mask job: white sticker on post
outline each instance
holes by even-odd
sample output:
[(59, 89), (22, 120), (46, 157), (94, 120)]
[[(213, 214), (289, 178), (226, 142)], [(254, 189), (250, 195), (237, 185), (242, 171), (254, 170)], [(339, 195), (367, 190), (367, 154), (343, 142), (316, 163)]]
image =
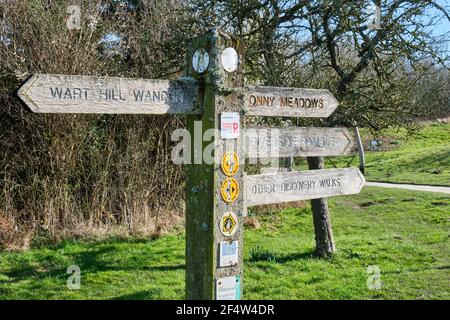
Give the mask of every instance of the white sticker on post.
[(216, 300), (240, 300), (241, 286), (241, 276), (236, 276), (221, 278), (216, 281)]
[(239, 61), (238, 54), (234, 48), (228, 47), (230, 48), (225, 49), (223, 53), (222, 54), (222, 58), (221, 58), (224, 69), (228, 72), (234, 72), (238, 67)]
[(238, 251), (239, 245), (238, 241), (235, 241), (231, 242), (221, 242), (220, 245), (220, 267), (226, 267), (233, 266), (238, 264)]
[(221, 113), (221, 125), (220, 130), (221, 138), (224, 139), (236, 139), (239, 137), (240, 131), (240, 114), (236, 112), (223, 112), (225, 113)]
[(209, 64), (209, 56), (208, 52), (204, 49), (199, 49), (197, 50), (196, 50), (193, 56), (192, 62), (194, 70), (198, 73), (201, 74), (205, 72), (208, 68)]

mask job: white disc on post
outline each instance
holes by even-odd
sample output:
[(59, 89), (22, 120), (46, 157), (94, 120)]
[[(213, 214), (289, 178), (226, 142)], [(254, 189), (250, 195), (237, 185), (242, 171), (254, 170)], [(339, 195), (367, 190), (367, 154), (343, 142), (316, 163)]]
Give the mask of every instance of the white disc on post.
[(194, 70), (198, 73), (203, 73), (208, 69), (209, 63), (209, 56), (208, 52), (204, 49), (200, 49), (196, 50), (193, 56), (192, 62)]
[(226, 71), (231, 73), (232, 72), (236, 71), (239, 63), (239, 59), (237, 51), (234, 48), (230, 47), (224, 50), (221, 58), (223, 67)]

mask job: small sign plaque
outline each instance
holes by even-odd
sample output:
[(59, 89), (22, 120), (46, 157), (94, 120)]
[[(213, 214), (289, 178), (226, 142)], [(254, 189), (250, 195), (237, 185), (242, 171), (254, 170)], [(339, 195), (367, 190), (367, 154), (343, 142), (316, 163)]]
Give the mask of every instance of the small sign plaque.
[(239, 158), (236, 152), (228, 152), (223, 156), (222, 160), (222, 164), (221, 165), (223, 173), (228, 176), (232, 176), (236, 174), (238, 172), (240, 164), (239, 162)]
[(192, 61), (194, 70), (198, 73), (201, 74), (205, 72), (208, 68), (209, 64), (209, 60), (210, 60), (208, 52), (204, 49), (199, 49), (195, 51)]
[(224, 214), (221, 218), (220, 223), (220, 230), (223, 235), (227, 237), (231, 237), (232, 236), (236, 233), (238, 226), (238, 219), (236, 215), (232, 212), (229, 212)]
[(217, 279), (216, 286), (216, 300), (240, 300), (241, 284), (241, 276), (236, 276), (221, 278)]
[(235, 241), (231, 242), (221, 242), (220, 245), (220, 267), (226, 267), (233, 266), (238, 264), (238, 253), (239, 243), (238, 241)]
[(220, 134), (222, 139), (236, 139), (239, 137), (240, 131), (240, 114), (236, 112), (223, 112), (225, 113), (221, 113), (221, 123)]
[(237, 70), (239, 61), (238, 54), (234, 48), (228, 47), (230, 48), (225, 49), (222, 55), (222, 64), (225, 70), (226, 71), (231, 73)]
[(225, 202), (230, 203), (232, 203), (238, 199), (240, 190), (238, 181), (234, 178), (229, 177), (222, 182), (221, 192), (222, 198)]

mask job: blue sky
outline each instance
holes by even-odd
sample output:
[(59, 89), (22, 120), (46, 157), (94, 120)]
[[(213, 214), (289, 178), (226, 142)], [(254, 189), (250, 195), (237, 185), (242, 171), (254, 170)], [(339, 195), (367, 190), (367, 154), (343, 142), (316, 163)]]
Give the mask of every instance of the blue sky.
[[(440, 22), (433, 30), (434, 34), (437, 35), (442, 35), (442, 34), (450, 32), (450, 23), (447, 18), (443, 18)], [(445, 6), (449, 7), (449, 3), (448, 0), (439, 0), (435, 1), (441, 6)], [(429, 13), (434, 14), (438, 11), (433, 10)]]

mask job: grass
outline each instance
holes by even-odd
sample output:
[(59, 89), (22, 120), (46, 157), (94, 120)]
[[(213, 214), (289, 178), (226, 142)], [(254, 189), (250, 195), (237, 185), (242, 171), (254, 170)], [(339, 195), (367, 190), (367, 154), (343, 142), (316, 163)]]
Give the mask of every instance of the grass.
[[(247, 229), (245, 233), (244, 294), (246, 299), (450, 299), (449, 220), (450, 199), (446, 195), (374, 188), (365, 188), (361, 194), (354, 196), (335, 198), (330, 201), (336, 240), (339, 252), (333, 259), (320, 260), (313, 257), (314, 239), (310, 209), (290, 209), (282, 212), (260, 216), (261, 229)], [(26, 252), (0, 252), (0, 299), (182, 299), (184, 295), (184, 235), (182, 231), (158, 239), (127, 241), (116, 239), (100, 242), (66, 241), (56, 245), (32, 249)], [(74, 264), (80, 266), (82, 274), (81, 290), (72, 292), (66, 288), (67, 267)], [(366, 283), (368, 278), (367, 269), (371, 265), (377, 265), (381, 270), (381, 290), (368, 290)]]
[[(256, 231), (246, 238), (246, 246), (250, 248), (260, 246), (263, 253), (255, 256), (256, 260), (246, 264), (247, 286), (247, 297), (262, 299), (266, 297), (281, 299), (433, 299), (450, 297), (450, 262), (448, 258), (448, 224), (450, 199), (444, 195), (389, 190), (374, 188), (365, 188), (362, 194), (350, 197), (336, 198), (330, 202), (335, 233), (339, 254), (330, 261), (314, 259), (312, 253), (314, 242), (311, 234), (312, 224), (309, 210), (289, 210), (280, 215), (265, 216), (262, 222), (263, 229)], [(381, 270), (382, 290), (376, 291), (368, 290), (366, 284), (368, 278), (367, 269), (371, 265), (378, 265)]]
[[(399, 183), (420, 184), (427, 185), (450, 186), (450, 124), (436, 124), (425, 125), (415, 136), (409, 136), (404, 129), (397, 130), (393, 129), (385, 131), (380, 134), (386, 142), (380, 147), (383, 149), (389, 149), (384, 151), (370, 151), (366, 153), (366, 177), (368, 181)], [(327, 163), (327, 167), (331, 167), (336, 164), (337, 167), (350, 166), (358, 166), (358, 157), (341, 157), (337, 158), (328, 159)], [(361, 134), (366, 146), (374, 138), (368, 131), (362, 130)]]

